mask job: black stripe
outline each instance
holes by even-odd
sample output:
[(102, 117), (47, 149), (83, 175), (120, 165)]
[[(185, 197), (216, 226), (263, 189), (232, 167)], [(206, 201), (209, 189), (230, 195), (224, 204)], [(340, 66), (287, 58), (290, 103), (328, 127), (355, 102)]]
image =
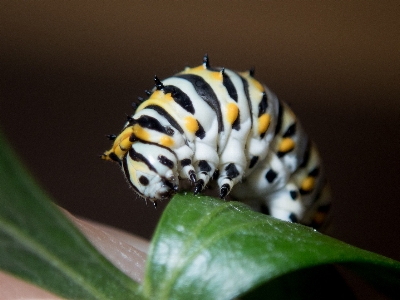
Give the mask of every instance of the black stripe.
[(294, 135), (296, 131), (296, 123), (292, 123), (294, 124), (290, 125), (283, 135), (284, 138), (289, 137)]
[(201, 139), (203, 139), (204, 138), (206, 133), (205, 132), (204, 128), (202, 126), (198, 121), (199, 120), (196, 120), (198, 124), (198, 129), (195, 134), (195, 135)]
[(327, 203), (329, 204), (322, 205), (318, 207), (317, 211), (319, 212), (328, 213), (330, 209), (331, 205), (331, 203)]
[(241, 76), (240, 77), (242, 81), (244, 90), (248, 105), (250, 112), (251, 123), (251, 127), (253, 127), (253, 121), (252, 106), (249, 93), (249, 85), (247, 80)]
[(238, 109), (238, 114), (236, 119), (233, 123), (232, 125), (232, 129), (239, 131), (240, 129), (240, 112)]
[[(263, 95), (258, 107), (259, 113), (258, 117), (260, 117), (265, 113), (268, 106), (267, 99), (267, 97), (265, 92), (264, 90)], [(260, 138), (264, 138), (268, 130), (269, 126), (269, 124), (268, 123), (267, 130), (260, 134)], [(279, 104), (280, 106), (280, 103)]]
[(265, 113), (268, 106), (266, 93), (264, 92), (263, 91), (263, 95), (258, 107), (259, 111), (258, 117), (262, 117), (260, 116)]
[(276, 178), (278, 174), (273, 170), (271, 169), (266, 173), (265, 177), (269, 183), (272, 183)]
[(227, 74), (223, 73), (223, 84), (225, 87), (230, 97), (236, 102), (238, 102), (238, 97), (236, 89), (234, 85), (231, 80)]
[(196, 113), (191, 100), (182, 90), (175, 86), (169, 85), (164, 87), (164, 93), (171, 93), (171, 95), (175, 102), (179, 105), (184, 109), (190, 113), (192, 114)]
[(289, 216), (289, 218), (293, 223), (297, 223), (298, 221), (298, 219), (295, 214), (291, 213)]
[(154, 145), (161, 148), (165, 149), (170, 152), (170, 153), (176, 157), (176, 153), (170, 148), (154, 142), (152, 142), (141, 140), (140, 142), (144, 144)]
[(304, 153), (303, 156), (302, 160), (299, 166), (299, 168), (301, 168), (305, 167), (308, 163), (310, 156), (311, 146), (311, 142), (308, 140), (306, 148)]
[(117, 155), (113, 152), (112, 152), (108, 155), (109, 157), (109, 158), (116, 162), (118, 162), (121, 166), (121, 161)]
[(187, 80), (192, 83), (193, 86), (198, 94), (215, 112), (217, 117), (218, 125), (218, 132), (222, 132), (224, 129), (220, 103), (214, 91), (211, 87), (201, 76), (190, 74), (181, 74), (174, 77), (181, 78)]
[(267, 131), (264, 132), (260, 134), (260, 138), (264, 138), (265, 135)]
[(182, 134), (184, 133), (183, 129), (181, 127), (171, 115), (161, 107), (157, 105), (148, 105), (150, 106), (146, 106), (145, 109), (152, 109), (156, 111), (162, 116), (167, 119), (167, 120), (171, 125), (171, 126), (175, 128)]
[(250, 169), (256, 164), (259, 158), (258, 156), (253, 156), (250, 161), (249, 168)]
[(292, 151), (294, 149), (291, 149), (287, 151), (279, 151), (276, 153), (278, 158), (282, 158), (284, 156), (288, 153)]
[(162, 164), (166, 166), (171, 169), (173, 169), (174, 165), (174, 164), (171, 160), (164, 156), (163, 155), (159, 155), (158, 157), (158, 161)]
[(207, 162), (208, 161), (202, 160), (200, 160), (198, 165), (200, 169), (200, 171), (204, 172), (208, 172), (211, 171), (211, 167), (210, 166)]
[(181, 165), (182, 168), (186, 166), (191, 165), (191, 159), (184, 159), (180, 161)]
[(305, 190), (300, 188), (299, 191), (301, 195), (305, 195), (310, 194), (313, 190), (314, 189), (309, 190)]
[(146, 128), (153, 130), (172, 136), (173, 134), (173, 129), (172, 132), (169, 128), (169, 130), (161, 124), (158, 120), (153, 117), (145, 115), (141, 115), (136, 121), (135, 119), (135, 123), (139, 124), (141, 127)]
[(319, 184), (315, 190), (314, 188), (315, 195), (312, 200), (312, 202), (311, 204), (317, 203), (319, 201), (324, 189), (327, 184), (327, 182), (328, 181), (324, 180), (323, 184)]
[(290, 193), (290, 198), (291, 196), (292, 200), (296, 200), (297, 196), (298, 198), (298, 192), (296, 190), (292, 190), (288, 193)]
[(231, 179), (236, 178), (239, 174), (239, 172), (236, 167), (234, 163), (230, 163), (225, 169), (227, 177), (229, 177)]
[(283, 109), (282, 105), (279, 100), (278, 103), (278, 110), (277, 121), (275, 129), (275, 135), (277, 135), (281, 129), (282, 125), (283, 113)]
[(132, 148), (130, 148), (129, 153), (129, 155), (132, 160), (145, 163), (149, 169), (157, 173), (157, 172), (153, 165), (141, 154), (137, 152)]
[(313, 177), (317, 177), (319, 173), (319, 169), (320, 168), (316, 167), (314, 169), (310, 171), (308, 175)]

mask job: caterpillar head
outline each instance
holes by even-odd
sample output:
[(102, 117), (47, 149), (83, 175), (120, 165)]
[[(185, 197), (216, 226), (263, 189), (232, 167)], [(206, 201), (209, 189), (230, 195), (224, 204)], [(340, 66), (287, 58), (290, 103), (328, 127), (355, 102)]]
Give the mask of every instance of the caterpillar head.
[(177, 168), (177, 159), (172, 151), (159, 145), (139, 142), (135, 142), (122, 160), (122, 168), (129, 183), (140, 196), (151, 201), (156, 204), (156, 200), (160, 200), (169, 199), (178, 190), (179, 182)]

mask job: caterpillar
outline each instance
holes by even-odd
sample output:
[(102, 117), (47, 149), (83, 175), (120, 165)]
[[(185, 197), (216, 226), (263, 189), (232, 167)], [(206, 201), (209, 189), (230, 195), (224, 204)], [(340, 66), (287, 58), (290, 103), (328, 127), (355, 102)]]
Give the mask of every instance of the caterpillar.
[(315, 145), (307, 136), (298, 120), (289, 107), (278, 99), (269, 89), (254, 78), (254, 68), (246, 72), (237, 72), (224, 68), (212, 68), (206, 53), (201, 65), (194, 68), (187, 67), (181, 72), (162, 81), (154, 77), (155, 87), (150, 91), (146, 90), (147, 99), (139, 98), (140, 104), (133, 104), (135, 111), (132, 116), (127, 116), (127, 121), (120, 135), (107, 135), (113, 142), (112, 148), (101, 155), (102, 159), (116, 161), (121, 167), (129, 184), (139, 196), (157, 205), (157, 201), (170, 199), (185, 182), (191, 183), (195, 196), (207, 187), (217, 184), (220, 198), (226, 198), (229, 193), (231, 199), (242, 201), (259, 210), (263, 210), (276, 218), (317, 227), (324, 223), (330, 204), (330, 196), (319, 154)]

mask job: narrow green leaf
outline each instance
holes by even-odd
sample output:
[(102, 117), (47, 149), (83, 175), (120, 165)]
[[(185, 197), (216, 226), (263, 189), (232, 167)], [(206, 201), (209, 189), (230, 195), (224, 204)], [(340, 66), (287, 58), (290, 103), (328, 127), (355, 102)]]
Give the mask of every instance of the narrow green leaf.
[[(262, 286), (267, 290), (277, 292), (283, 297), (287, 296), (287, 291), (276, 289), (283, 284), (279, 280), (286, 280), (295, 274), (299, 278), (300, 270), (308, 271), (315, 267), (319, 270), (325, 265), (333, 263), (347, 265), (386, 289), (386, 292), (400, 294), (400, 263), (384, 257), (349, 245), (324, 235), (304, 226), (281, 221), (265, 215), (251, 211), (248, 207), (238, 202), (226, 202), (208, 197), (201, 197), (177, 195), (171, 200), (160, 221), (153, 239), (147, 263), (144, 284), (144, 294), (153, 299), (230, 299), (242, 295), (255, 288)], [(368, 276), (368, 272), (375, 276)]]
[(65, 298), (94, 299), (138, 299), (138, 294), (139, 285), (121, 272), (102, 256), (55, 206), (36, 184), (19, 162), (13, 152), (7, 145), (0, 133), (0, 268)]

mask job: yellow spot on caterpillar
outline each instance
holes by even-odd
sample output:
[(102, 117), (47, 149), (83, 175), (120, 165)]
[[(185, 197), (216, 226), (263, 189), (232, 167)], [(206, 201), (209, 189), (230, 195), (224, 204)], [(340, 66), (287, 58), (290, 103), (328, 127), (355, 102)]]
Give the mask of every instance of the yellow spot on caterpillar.
[[(148, 167), (145, 163), (141, 162), (133, 161), (133, 160), (128, 164), (130, 173), (135, 173), (136, 176), (136, 171), (147, 172), (149, 168)], [(134, 172), (131, 171), (133, 168)]]
[(136, 110), (136, 112), (138, 112), (144, 109), (148, 106), (152, 105), (159, 106), (167, 110), (167, 108), (171, 102), (174, 102), (173, 98), (170, 93), (165, 94), (161, 91), (158, 91), (158, 90), (153, 93), (151, 97), (140, 105), (139, 106)]
[(127, 164), (131, 182), (135, 184), (139, 183), (138, 182), (138, 176), (137, 171), (146, 172), (148, 171), (148, 167), (143, 162), (139, 162), (131, 160), (129, 164)]
[(170, 101), (174, 101), (174, 100), (171, 93), (168, 93), (163, 96), (163, 100)]
[(131, 162), (133, 163), (127, 164), (128, 166), (128, 168), (130, 179), (132, 183), (137, 183), (138, 181), (136, 171), (135, 164), (137, 164), (137, 162), (135, 161)]
[(264, 91), (263, 85), (260, 82), (256, 80), (252, 77), (251, 76), (247, 76), (247, 80), (252, 84), (253, 84), (256, 89), (261, 92), (265, 92)]
[(140, 126), (140, 125), (136, 124), (132, 127), (133, 132), (137, 138), (142, 140), (145, 141), (150, 141), (150, 134), (144, 129)]
[(219, 81), (221, 81), (222, 83), (223, 79), (223, 76), (221, 72), (212, 72), (211, 75), (212, 79)]
[(170, 137), (165, 135), (160, 138), (160, 144), (166, 147), (170, 147), (174, 144), (174, 140)]
[(159, 100), (164, 102), (167, 101), (173, 101), (173, 99), (171, 95), (171, 93), (164, 94), (164, 92), (160, 90), (156, 90), (151, 96), (148, 100)]
[(193, 73), (191, 72), (195, 73), (201, 71), (207, 70), (205, 66), (203, 64), (197, 67), (191, 68), (190, 68), (187, 70), (185, 70), (185, 73)]
[(294, 149), (295, 145), (295, 142), (290, 138), (283, 138), (279, 146), (279, 147), (278, 151), (281, 152), (285, 153), (290, 151)]
[(239, 113), (239, 110), (236, 104), (234, 103), (229, 103), (227, 106), (227, 116), (226, 114), (227, 119), (230, 124), (233, 124), (237, 118)]
[(313, 220), (316, 224), (322, 224), (324, 222), (326, 215), (327, 214), (322, 212), (318, 212), (314, 215)]
[(184, 120), (186, 129), (190, 132), (193, 133), (195, 133), (199, 128), (198, 123), (196, 119), (190, 116), (187, 116)]
[(250, 84), (254, 86), (257, 90), (261, 92), (261, 93), (264, 92), (264, 88), (262, 84), (251, 76), (250, 75), (250, 71), (245, 71), (247, 72), (240, 72), (240, 76), (241, 75), (247, 79)]
[(127, 152), (127, 151), (122, 150), (118, 147), (117, 146), (114, 150), (115, 155), (121, 160), (122, 160), (124, 156)]
[(149, 99), (157, 99), (161, 98), (164, 94), (162, 91), (158, 90), (154, 91)]
[(270, 115), (268, 114), (263, 114), (259, 117), (258, 122), (259, 120), (258, 127), (258, 132), (260, 135), (266, 132), (270, 124)]
[[(124, 131), (119, 134), (115, 140), (111, 149), (103, 154), (102, 159), (109, 160), (113, 160), (109, 158), (109, 154), (113, 153), (120, 159), (122, 159), (133, 143), (129, 141), (129, 139), (133, 131), (132, 127), (127, 127)], [(123, 149), (120, 148), (122, 147)]]
[(301, 185), (301, 189), (308, 192), (309, 191), (310, 191), (314, 188), (315, 182), (315, 178), (311, 176), (307, 176), (303, 181)]
[(131, 147), (133, 143), (129, 140), (129, 136), (128, 138), (126, 138), (119, 143), (119, 147), (124, 151), (128, 151), (130, 147)]

